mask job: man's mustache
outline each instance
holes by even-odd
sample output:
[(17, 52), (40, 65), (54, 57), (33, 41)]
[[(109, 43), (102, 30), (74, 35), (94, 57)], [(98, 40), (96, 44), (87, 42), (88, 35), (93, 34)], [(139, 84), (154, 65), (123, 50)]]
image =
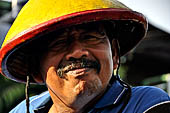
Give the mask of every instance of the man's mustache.
[(96, 69), (97, 73), (101, 72), (100, 71), (100, 63), (97, 61), (84, 58), (77, 59), (73, 58), (72, 58), (70, 60), (65, 63), (60, 63), (57, 70), (57, 73), (60, 78), (64, 78), (64, 74), (70, 71), (75, 69), (86, 68), (91, 68)]

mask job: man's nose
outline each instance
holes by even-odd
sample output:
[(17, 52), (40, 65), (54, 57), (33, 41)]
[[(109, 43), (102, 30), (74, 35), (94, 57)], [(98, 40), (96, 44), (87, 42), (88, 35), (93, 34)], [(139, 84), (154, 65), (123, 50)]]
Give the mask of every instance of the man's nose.
[(74, 58), (78, 59), (82, 57), (87, 57), (89, 55), (89, 51), (78, 41), (76, 41), (70, 45), (68, 54), (66, 56), (66, 60), (71, 60), (69, 59)]

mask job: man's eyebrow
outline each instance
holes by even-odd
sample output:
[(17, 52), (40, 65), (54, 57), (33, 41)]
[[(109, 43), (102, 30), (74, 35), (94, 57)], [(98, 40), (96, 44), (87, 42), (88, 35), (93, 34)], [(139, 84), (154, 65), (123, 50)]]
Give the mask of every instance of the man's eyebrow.
[(65, 39), (65, 36), (67, 36), (67, 33), (63, 32), (64, 33), (60, 32), (55, 32), (51, 33), (48, 37), (50, 38), (50, 40), (46, 42), (48, 42), (48, 47), (50, 47), (57, 43), (59, 42), (57, 41), (61, 41)]
[(68, 35), (68, 31), (64, 30), (60, 31), (62, 32), (58, 32), (54, 35), (57, 36), (67, 36)]
[(81, 34), (83, 34), (87, 35), (85, 34), (90, 35), (95, 35), (98, 36), (96, 35), (101, 36), (105, 36), (106, 34), (106, 32), (104, 31), (100, 32), (99, 30), (95, 30), (91, 31), (86, 31)]

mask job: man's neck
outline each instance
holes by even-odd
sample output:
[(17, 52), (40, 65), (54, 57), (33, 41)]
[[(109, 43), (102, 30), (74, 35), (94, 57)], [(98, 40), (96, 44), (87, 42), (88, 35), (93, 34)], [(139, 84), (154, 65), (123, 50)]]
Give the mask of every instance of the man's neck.
[(62, 107), (62, 109), (58, 107), (57, 107), (53, 104), (50, 109), (48, 113), (82, 113), (70, 108), (67, 108), (63, 109)]
[[(94, 106), (97, 102), (102, 96), (104, 92), (103, 93), (99, 95), (89, 102), (87, 103), (89, 104), (84, 105), (84, 107), (78, 109), (74, 109), (70, 107), (61, 105), (62, 104), (56, 104), (58, 105), (53, 104), (49, 110), (49, 112), (47, 113), (85, 113), (86, 111), (86, 113), (90, 110), (92, 106)], [(80, 108), (80, 105), (79, 106)]]

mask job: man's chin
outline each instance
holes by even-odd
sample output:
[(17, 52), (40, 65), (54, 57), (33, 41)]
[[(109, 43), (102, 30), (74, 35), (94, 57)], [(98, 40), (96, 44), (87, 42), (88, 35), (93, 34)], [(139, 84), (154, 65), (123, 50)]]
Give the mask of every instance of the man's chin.
[(100, 92), (100, 91), (102, 88), (101, 84), (99, 80), (90, 81), (86, 81), (80, 80), (78, 84), (75, 86), (74, 90), (73, 90), (75, 94), (79, 96), (84, 96), (82, 95), (87, 96), (91, 96), (99, 92)]

